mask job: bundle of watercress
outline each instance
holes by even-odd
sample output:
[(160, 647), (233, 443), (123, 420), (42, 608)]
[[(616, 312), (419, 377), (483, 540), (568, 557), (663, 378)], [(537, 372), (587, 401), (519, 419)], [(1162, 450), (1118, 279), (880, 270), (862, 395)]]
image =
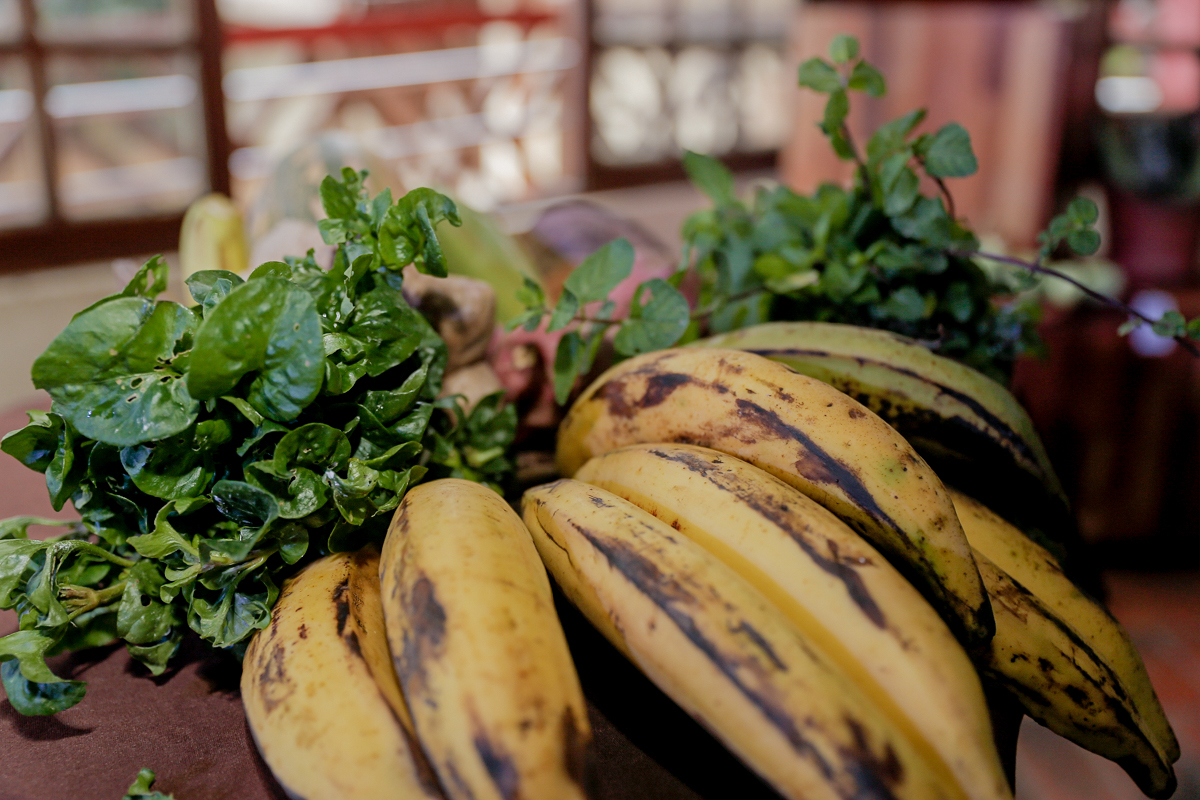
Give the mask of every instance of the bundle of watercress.
[[(226, 271), (198, 272), (186, 281), (195, 306), (155, 299), (167, 286), (167, 268), (161, 257), (148, 261), (124, 290), (78, 313), (33, 365), (33, 381), (53, 398), (51, 412), (29, 412), (29, 425), (4, 437), (0, 449), (43, 474), (55, 509), (71, 500), (81, 520), (68, 524), (23, 517), (0, 523), (0, 607), (16, 609), (20, 630), (0, 639), (0, 676), (12, 706), (24, 714), (52, 714), (80, 701), (86, 686), (54, 676), (44, 659), (57, 652), (124, 640), (131, 654), (154, 674), (162, 674), (188, 628), (218, 648), (243, 648), (253, 632), (266, 625), (282, 579), (313, 557), (380, 539), (406, 488), (425, 478), (449, 475), (487, 482), (503, 481), (512, 467), (507, 454), (515, 434), (516, 412), (493, 395), (466, 416), (452, 399), (438, 399), (447, 356), (445, 343), (403, 295), (401, 269), (411, 263), (425, 273), (444, 276), (447, 270), (433, 227), (442, 220), (459, 224), (453, 201), (428, 189), (416, 189), (394, 202), (388, 190), (370, 199), (362, 184), (367, 174), (348, 170), (320, 185), (327, 218), (319, 224), (326, 243), (337, 245), (331, 270), (323, 269), (309, 256), (262, 264), (246, 280)], [(64, 524), (66, 533), (42, 541), (26, 538), (31, 524)]]

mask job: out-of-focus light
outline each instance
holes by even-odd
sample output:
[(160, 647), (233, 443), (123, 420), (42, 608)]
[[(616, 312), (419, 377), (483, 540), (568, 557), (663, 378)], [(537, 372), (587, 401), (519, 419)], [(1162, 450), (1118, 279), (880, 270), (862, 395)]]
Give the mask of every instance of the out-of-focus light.
[(196, 82), (188, 75), (168, 75), (164, 76), (108, 81), (55, 85), (47, 92), (45, 100), (46, 109), (50, 116), (61, 119), (106, 114), (164, 110), (184, 107), (191, 103), (197, 94)]
[(1101, 108), (1110, 113), (1147, 113), (1155, 110), (1161, 105), (1163, 98), (1161, 89), (1153, 79), (1148, 77), (1120, 76), (1110, 76), (1098, 79), (1095, 90), (1095, 97)]
[[(1161, 336), (1154, 332), (1149, 324), (1143, 324), (1131, 332), (1128, 337), (1131, 348), (1140, 356), (1148, 358), (1166, 357), (1179, 346), (1173, 338)], [(1136, 293), (1130, 301), (1130, 306), (1150, 319), (1159, 319), (1168, 311), (1178, 310), (1177, 300), (1170, 293), (1160, 290), (1143, 290)]]
[(250, 67), (232, 70), (222, 79), (225, 96), (232, 101), (260, 101), (288, 97), (349, 92), (536, 72), (568, 69), (579, 62), (580, 46), (570, 38), (555, 38), (513, 44), (507, 42), (481, 46), (261, 67)]
[(20, 122), (26, 119), (32, 111), (33, 101), (32, 94), (26, 90), (20, 89), (0, 90), (0, 123)]

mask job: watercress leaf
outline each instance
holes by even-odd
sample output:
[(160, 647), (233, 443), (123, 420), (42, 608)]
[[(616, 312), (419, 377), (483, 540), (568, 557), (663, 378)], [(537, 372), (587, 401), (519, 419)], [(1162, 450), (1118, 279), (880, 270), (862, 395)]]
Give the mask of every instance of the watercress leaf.
[(396, 469), (420, 455), (423, 449), (421, 442), (417, 441), (409, 441), (394, 446), (377, 456), (363, 460), (366, 465), (378, 470)]
[(0, 449), (19, 460), (28, 467), (45, 474), (48, 493), (53, 508), (59, 511), (78, 489), (87, 472), (86, 459), (76, 457), (76, 452), (78, 436), (59, 414), (31, 410), (28, 414), (30, 423), (24, 427), (5, 435), (0, 442)]
[(206, 314), (217, 305), (236, 287), (245, 282), (237, 273), (224, 270), (202, 270), (194, 273), (186, 278), (185, 283), (194, 301), (201, 306)]
[(573, 270), (564, 282), (564, 288), (572, 293), (581, 304), (606, 300), (613, 289), (631, 273), (635, 257), (634, 248), (626, 238), (618, 238), (601, 246), (586, 258), (577, 268)]
[(134, 645), (144, 645), (158, 642), (169, 634), (175, 622), (171, 606), (162, 602), (159, 598), (161, 588), (166, 581), (151, 561), (139, 561), (125, 573), (126, 585), (117, 609), (117, 635)]
[[(178, 436), (150, 443), (145, 443), (124, 448), (120, 452), (121, 465), (139, 489), (150, 496), (168, 500), (201, 495), (214, 474), (205, 466), (209, 456), (206, 448), (196, 446), (196, 430), (190, 430)], [(228, 424), (224, 424), (224, 441), (229, 439)], [(212, 440), (214, 447), (222, 442), (221, 437)]]
[(935, 133), (924, 156), (924, 164), (926, 172), (933, 177), (965, 177), (975, 173), (978, 165), (971, 146), (969, 133), (959, 123), (947, 123)]
[(835, 37), (832, 41), (829, 48), (830, 58), (834, 63), (840, 64), (844, 64), (857, 57), (859, 52), (859, 43), (856, 37), (843, 34)]
[(729, 205), (735, 203), (734, 184), (732, 173), (718, 159), (685, 149), (683, 161), (684, 167), (690, 181), (718, 206)]
[(413, 406), (428, 378), (428, 368), (424, 364), (405, 379), (399, 388), (389, 391), (370, 391), (363, 393), (360, 403), (367, 408), (384, 424), (390, 424), (408, 412)]
[(312, 297), (305, 291), (279, 278), (269, 277), (245, 283), (233, 290), (205, 319), (195, 337), (191, 369), (187, 377), (187, 390), (197, 399), (215, 398), (230, 392), (247, 373), (257, 373), (246, 392), (246, 401), (265, 417), (282, 423), (293, 419), (318, 395), (324, 376), (324, 353), (320, 323)]
[(344, 183), (333, 176), (328, 174), (322, 181), (319, 187), (319, 195), (326, 214), (330, 219), (342, 219), (351, 218), (356, 215), (356, 207), (358, 199), (358, 190), (361, 181)]
[(221, 589), (215, 601), (197, 595), (193, 597), (188, 616), (189, 626), (216, 647), (223, 648), (235, 645), (247, 638), (257, 630), (266, 627), (271, 619), (266, 593), (250, 594), (237, 591), (236, 584)]
[(832, 93), (842, 90), (841, 80), (836, 70), (829, 63), (818, 57), (814, 57), (807, 60), (800, 65), (798, 75), (798, 81), (800, 86), (809, 88), (822, 93)]
[(408, 305), (401, 292), (387, 285), (381, 284), (360, 296), (347, 333), (363, 343), (365, 373), (374, 377), (399, 364), (424, 347), (440, 348), (444, 352), (445, 346), (422, 316)]
[(176, 552), (181, 551), (195, 558), (199, 557), (199, 551), (195, 545), (176, 530), (168, 519), (176, 509), (173, 503), (167, 503), (159, 509), (155, 517), (154, 528), (150, 533), (129, 537), (127, 543), (146, 559), (162, 559)]
[(351, 455), (351, 446), (349, 440), (343, 432), (331, 426), (320, 423), (308, 423), (288, 432), (276, 445), (273, 458), (274, 471), (277, 475), (284, 476), (297, 466), (309, 467), (322, 471), (328, 469), (339, 471), (344, 467)]
[(161, 255), (155, 255), (146, 261), (137, 271), (119, 294), (123, 297), (139, 297), (153, 299), (168, 288), (168, 265)]
[(308, 549), (310, 538), (307, 528), (300, 524), (292, 523), (284, 526), (278, 533), (279, 551), (281, 559), (287, 564), (295, 564), (304, 556)]
[(260, 280), (264, 278), (274, 277), (283, 280), (290, 280), (293, 273), (293, 269), (291, 265), (282, 261), (267, 261), (255, 268), (251, 273), (248, 279), (249, 281)]
[(864, 61), (859, 61), (854, 66), (848, 80), (848, 88), (857, 91), (862, 91), (872, 97), (881, 97), (886, 94), (886, 82), (881, 73), (874, 67)]
[(0, 638), (0, 676), (11, 706), (21, 714), (43, 716), (53, 714), (77, 704), (85, 694), (86, 686), (83, 682), (64, 680), (54, 675), (45, 662), (46, 654), (55, 647), (62, 637), (63, 628), (49, 630), (43, 629), (20, 630)]
[(245, 479), (250, 484), (271, 494), (278, 505), (279, 515), (281, 519), (299, 519), (307, 517), (322, 507), (328, 500), (328, 492), (322, 479), (314, 472), (304, 467), (297, 467), (289, 471), (279, 472), (271, 461), (261, 461), (248, 464), (244, 470)]
[(195, 419), (199, 405), (187, 390), (182, 376), (168, 365), (178, 346), (186, 344), (192, 335), (195, 317), (180, 304), (133, 297), (116, 299), (76, 316), (33, 364), (32, 375), (35, 387), (47, 390), (55, 401), (54, 409), (86, 437), (121, 446), (167, 437), (183, 431)]
[(626, 319), (619, 328), (613, 344), (619, 354), (629, 356), (669, 347), (675, 344), (685, 331), (690, 321), (690, 311), (686, 298), (663, 279), (653, 279), (638, 286), (637, 295), (648, 292), (650, 296), (639, 317)]
[(220, 480), (211, 489), (211, 496), (217, 508), (224, 516), (240, 525), (251, 527), (264, 528), (279, 516), (278, 504), (270, 493), (244, 482), (229, 480)]

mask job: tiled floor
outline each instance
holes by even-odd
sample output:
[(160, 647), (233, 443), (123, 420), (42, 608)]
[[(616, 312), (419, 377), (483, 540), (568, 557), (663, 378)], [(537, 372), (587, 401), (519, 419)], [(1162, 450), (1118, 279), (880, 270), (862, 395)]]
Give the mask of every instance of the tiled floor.
[[(1200, 796), (1200, 573), (1143, 574), (1112, 572), (1106, 575), (1111, 610), (1129, 631), (1143, 657), (1152, 680), (1181, 744), (1182, 756), (1176, 767), (1179, 784), (1173, 800), (1197, 800)], [(1144, 797), (1122, 770), (1113, 763), (1084, 751), (1026, 718), (1019, 739), (1017, 765), (1017, 800), (1134, 800)]]

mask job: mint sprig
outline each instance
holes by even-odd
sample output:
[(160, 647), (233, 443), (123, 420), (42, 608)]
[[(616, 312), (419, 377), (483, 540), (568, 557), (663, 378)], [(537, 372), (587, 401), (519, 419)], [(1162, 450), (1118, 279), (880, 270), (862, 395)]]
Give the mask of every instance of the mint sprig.
[(51, 412), (29, 412), (29, 425), (2, 438), (0, 449), (43, 474), (55, 509), (71, 501), (82, 519), (63, 534), (41, 541), (27, 538), (30, 525), (58, 524), (26, 517), (0, 522), (0, 608), (16, 609), (21, 629), (0, 639), (0, 676), (11, 704), (22, 714), (52, 714), (80, 701), (85, 684), (55, 677), (45, 660), (58, 652), (122, 640), (136, 660), (160, 675), (189, 628), (216, 647), (242, 650), (251, 634), (266, 625), (283, 579), (314, 557), (382, 538), (393, 510), (409, 487), (424, 479), (451, 475), (499, 485), (509, 479), (517, 413), (495, 394), (466, 415), (452, 398), (438, 399), (447, 360), (446, 345), (402, 294), (402, 268), (409, 263), (436, 275), (446, 268), (434, 231), (437, 222), (459, 220), (451, 200), (424, 188), (393, 201), (388, 191), (371, 198), (364, 186), (366, 173), (347, 170), (322, 182), (322, 235), (336, 247), (331, 270), (322, 269), (309, 255), (261, 265), (246, 279), (225, 271), (199, 272), (186, 281), (195, 306), (156, 299), (166, 285), (166, 262), (152, 258), (122, 291), (78, 313), (33, 365), (34, 383), (53, 399)]
[[(606, 333), (615, 327), (614, 349), (619, 357), (681, 344), (705, 333), (717, 333), (770, 320), (819, 320), (882, 328), (901, 333), (1004, 382), (1018, 356), (1042, 348), (1035, 326), (1041, 309), (1016, 295), (1023, 285), (991, 279), (979, 263), (990, 260), (1019, 267), (1029, 281), (1038, 273), (1069, 282), (1094, 299), (1130, 315), (1122, 333), (1149, 322), (1160, 335), (1173, 336), (1194, 353), (1200, 320), (1187, 321), (1175, 311), (1152, 321), (1124, 303), (1091, 290), (1045, 263), (1061, 248), (1086, 256), (1098, 250), (1097, 209), (1089, 199), (1077, 198), (1040, 235), (1041, 250), (1035, 262), (980, 251), (978, 239), (957, 214), (948, 181), (974, 174), (979, 166), (966, 129), (952, 121), (933, 131), (920, 131), (927, 112), (920, 108), (881, 125), (860, 149), (846, 124), (852, 94), (885, 95), (885, 78), (861, 56), (856, 38), (838, 35), (831, 44), (829, 58), (812, 57), (799, 66), (799, 85), (828, 96), (819, 126), (840, 158), (855, 163), (854, 178), (849, 188), (826, 183), (807, 196), (781, 186), (759, 188), (749, 202), (736, 197), (733, 176), (717, 159), (687, 151), (682, 162), (692, 183), (712, 201), (712, 207), (691, 215), (684, 224), (681, 268), (668, 280), (642, 283), (628, 315), (615, 318), (606, 294), (629, 273), (632, 253), (613, 260), (616, 244), (607, 245), (578, 267), (552, 310), (532, 281), (518, 296), (528, 309), (515, 323), (533, 331), (549, 316), (548, 331), (564, 330), (553, 369), (556, 399), (562, 404), (581, 376), (590, 370)], [(692, 307), (677, 289), (689, 275), (699, 291)], [(572, 288), (572, 280), (596, 288), (581, 299)], [(938, 190), (931, 196), (921, 192), (924, 178)]]

